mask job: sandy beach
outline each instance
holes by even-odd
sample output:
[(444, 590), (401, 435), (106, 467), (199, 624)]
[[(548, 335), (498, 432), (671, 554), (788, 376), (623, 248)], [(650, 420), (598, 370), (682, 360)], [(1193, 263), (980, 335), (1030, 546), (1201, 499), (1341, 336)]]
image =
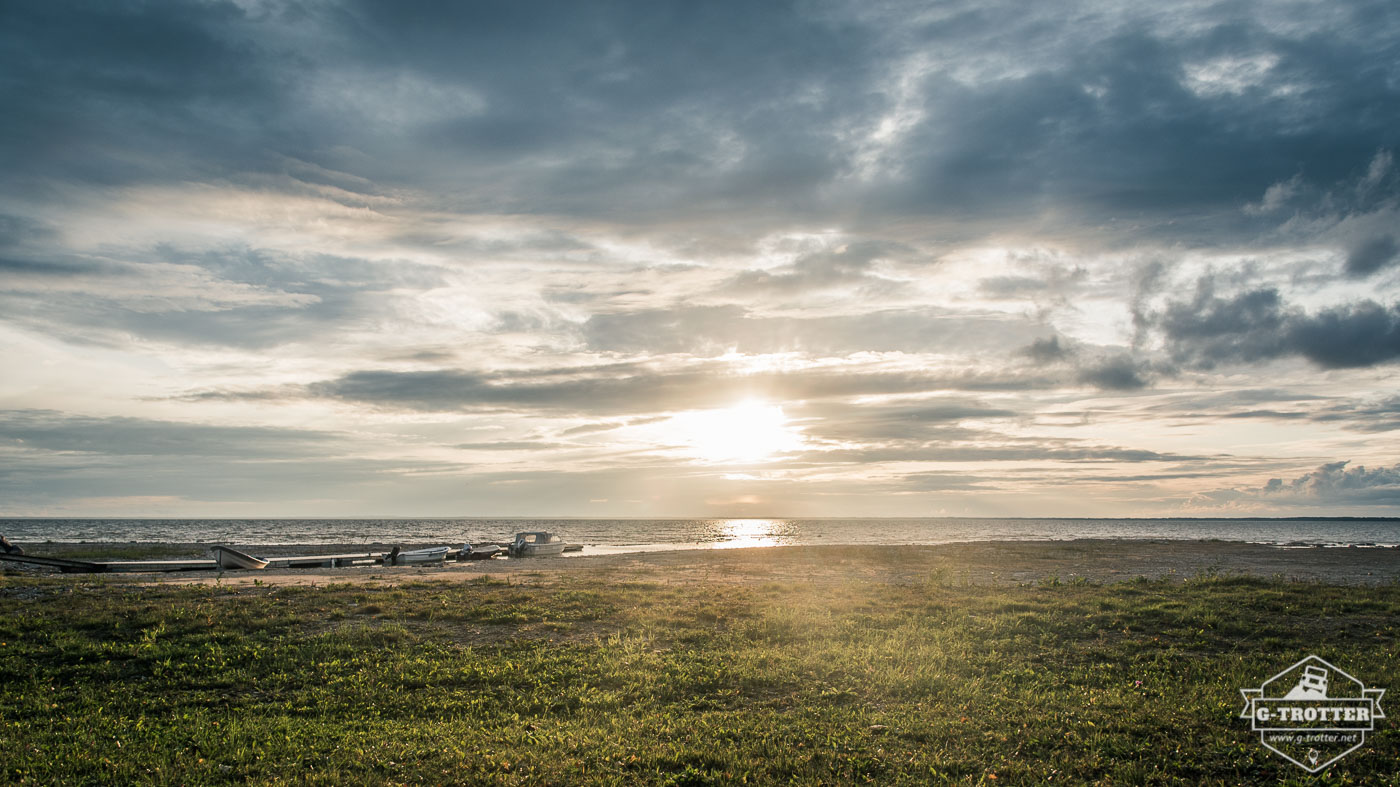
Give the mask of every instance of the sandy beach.
[[(939, 582), (998, 585), (1059, 581), (1115, 582), (1136, 579), (1184, 579), (1204, 574), (1241, 575), (1349, 585), (1373, 585), (1400, 581), (1400, 549), (1285, 547), (1234, 542), (1151, 540), (1076, 540), (1028, 542), (983, 542), (917, 546), (799, 546), (732, 549), (700, 549), (528, 559), (450, 563), (437, 567), (379, 567), (212, 572), (112, 575), (137, 582), (296, 585), (343, 583), (394, 584), (424, 581), (464, 581), (487, 575), (528, 584), (549, 584), (572, 576), (670, 584), (794, 582), (835, 583), (853, 580), (892, 584)], [(364, 550), (363, 546), (333, 545), (262, 547), (244, 544), (246, 551), (265, 556)], [(30, 546), (31, 553), (61, 556), (101, 549), (93, 544), (44, 544)], [(166, 545), (149, 545), (153, 553), (205, 557), (207, 545)]]

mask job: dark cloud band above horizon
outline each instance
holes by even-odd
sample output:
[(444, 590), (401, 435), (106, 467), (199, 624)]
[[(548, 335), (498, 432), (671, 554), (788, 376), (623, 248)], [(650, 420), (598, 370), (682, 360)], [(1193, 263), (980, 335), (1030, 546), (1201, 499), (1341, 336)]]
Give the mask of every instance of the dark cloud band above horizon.
[[(0, 28), (7, 116), (3, 164), (17, 182), (57, 179), (103, 187), (286, 172), (288, 158), (316, 165), (314, 183), (373, 195), (409, 187), (456, 211), (588, 214), (622, 222), (742, 217), (756, 209), (788, 220), (884, 222), (891, 216), (923, 215), (986, 229), (1053, 210), (1133, 220), (1136, 233), (1188, 221), (1200, 231), (1256, 231), (1236, 207), (1293, 178), (1324, 185), (1355, 176), (1376, 152), (1392, 146), (1400, 115), (1393, 3), (1348, 2), (1303, 17), (1266, 3), (1178, 9), (1179, 19), (1152, 6), (1086, 3), (1030, 9), (1019, 3), (916, 4), (768, 3), (469, 4), (418, 2), (7, 4)], [(1357, 198), (1372, 203), (1387, 192), (1378, 188)]]

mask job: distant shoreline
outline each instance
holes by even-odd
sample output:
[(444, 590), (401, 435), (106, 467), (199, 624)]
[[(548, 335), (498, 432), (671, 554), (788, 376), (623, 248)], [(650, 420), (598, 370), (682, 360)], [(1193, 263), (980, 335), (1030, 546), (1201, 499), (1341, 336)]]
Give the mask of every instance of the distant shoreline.
[(0, 519), (0, 532), (16, 543), (79, 543), (239, 545), (434, 545), (509, 541), (519, 530), (550, 530), (571, 543), (587, 545), (602, 553), (786, 545), (923, 545), (992, 541), (1058, 541), (1080, 539), (1119, 539), (1220, 540), (1283, 545), (1400, 545), (1400, 518), (1359, 517), (1198, 519), (924, 518), (721, 519), (267, 519)]
[[(491, 576), (530, 582), (565, 582), (569, 577), (603, 574), (625, 580), (671, 584), (718, 582), (759, 583), (774, 581), (840, 582), (855, 579), (880, 583), (907, 584), (934, 580), (974, 584), (1019, 584), (1051, 581), (1109, 583), (1134, 580), (1182, 580), (1200, 576), (1249, 576), (1338, 584), (1367, 585), (1400, 583), (1400, 548), (1296, 548), (1228, 541), (1147, 539), (1079, 539), (1056, 541), (988, 541), (906, 546), (780, 546), (726, 549), (676, 549), (569, 557), (467, 562), (427, 568), (294, 569), (255, 571), (203, 572), (119, 575), (124, 581), (233, 584), (248, 583), (308, 585), (347, 582), (396, 583), (429, 580), (459, 581)], [(208, 544), (46, 544), (31, 550), (35, 555), (99, 557), (104, 547), (122, 548), (120, 559), (139, 559), (143, 550), (153, 557), (206, 556)], [(242, 546), (260, 556), (283, 555), (328, 548), (323, 545)], [(329, 547), (363, 548), (364, 544)]]
[(1280, 517), (1258, 516), (1133, 516), (1129, 517), (1053, 516), (837, 516), (831, 517), (759, 515), (731, 516), (655, 517), (625, 516), (608, 517), (592, 516), (471, 516), (366, 516), (344, 517), (333, 516), (257, 517), (165, 516), (0, 516), (0, 526), (6, 522), (61, 521), (147, 521), (158, 522), (197, 521), (224, 522), (259, 521), (280, 522), (353, 521), (359, 522), (400, 521), (536, 522), (547, 521), (594, 522), (618, 521), (641, 522), (677, 522), (715, 520), (768, 520), (824, 522), (843, 521), (1056, 521), (1066, 522), (1079, 521), (1097, 522), (1126, 521), (1130, 522), (1261, 521), (1297, 522), (1302, 521), (1335, 522), (1400, 522), (1400, 516), (1298, 516)]

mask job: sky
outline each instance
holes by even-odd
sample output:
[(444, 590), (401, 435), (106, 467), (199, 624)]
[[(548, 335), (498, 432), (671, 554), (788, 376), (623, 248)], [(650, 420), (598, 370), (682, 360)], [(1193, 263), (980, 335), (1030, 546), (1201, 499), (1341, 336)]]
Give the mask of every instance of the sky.
[(595, 2), (262, 1), (172, 2), (17, 0), (0, 7), (0, 516), (129, 517), (1311, 516), (1400, 514), (1400, 8), (1393, 0), (1324, 2)]

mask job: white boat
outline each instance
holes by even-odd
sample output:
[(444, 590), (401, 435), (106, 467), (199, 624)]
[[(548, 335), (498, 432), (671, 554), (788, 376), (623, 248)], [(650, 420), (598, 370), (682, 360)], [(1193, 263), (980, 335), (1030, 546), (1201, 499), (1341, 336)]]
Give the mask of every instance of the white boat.
[(517, 532), (514, 540), (509, 549), (510, 555), (515, 557), (561, 555), (567, 545), (557, 535), (544, 531)]
[(458, 550), (456, 560), (461, 561), (492, 559), (499, 554), (507, 552), (497, 544), (491, 543), (476, 545), (466, 543)]
[(400, 551), (396, 548), (384, 557), (385, 565), (404, 565), (443, 562), (446, 558), (450, 547), (442, 546), (406, 551)]
[(270, 561), (224, 546), (214, 546), (212, 549), (216, 562), (221, 569), (265, 569)]

